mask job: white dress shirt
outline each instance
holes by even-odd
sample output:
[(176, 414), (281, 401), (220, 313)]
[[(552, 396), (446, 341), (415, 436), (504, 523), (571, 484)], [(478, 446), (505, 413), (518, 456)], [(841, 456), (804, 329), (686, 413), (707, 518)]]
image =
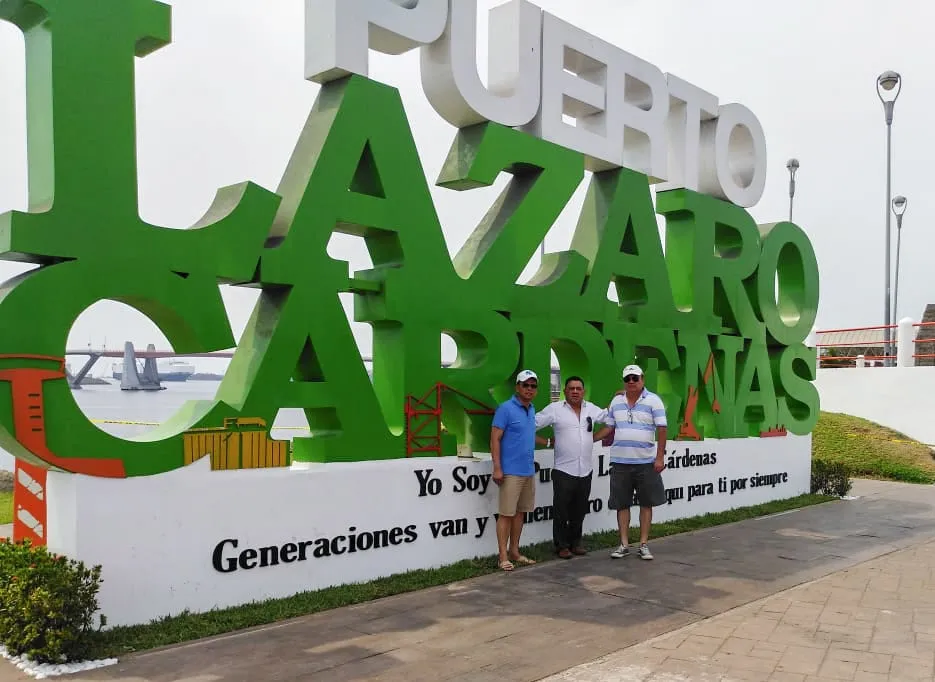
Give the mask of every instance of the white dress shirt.
[[(536, 430), (549, 426), (553, 426), (554, 438), (554, 468), (573, 476), (584, 477), (591, 473), (593, 468), (594, 432), (598, 430), (597, 424), (607, 422), (607, 411), (587, 401), (582, 400), (580, 414), (576, 414), (574, 410), (566, 401), (562, 400), (550, 404), (540, 412), (536, 413)], [(591, 417), (591, 431), (588, 430), (588, 417)]]

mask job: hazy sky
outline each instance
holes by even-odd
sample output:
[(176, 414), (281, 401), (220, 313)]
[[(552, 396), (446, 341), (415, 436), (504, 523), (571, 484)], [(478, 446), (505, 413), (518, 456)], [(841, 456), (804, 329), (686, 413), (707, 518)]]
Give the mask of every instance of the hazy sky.
[[(539, 0), (540, 7), (717, 95), (722, 103), (738, 101), (756, 112), (767, 136), (769, 172), (765, 196), (751, 211), (760, 224), (786, 218), (788, 207), (786, 160), (792, 155), (801, 159), (794, 218), (812, 238), (821, 268), (821, 302), (817, 328), (877, 325), (882, 319), (885, 179), (884, 115), (875, 91), (875, 77), (886, 68), (900, 71), (905, 82), (897, 104), (893, 137), (894, 193), (907, 195), (899, 315), (918, 318), (935, 295), (931, 284), (935, 238), (929, 227), (935, 212), (935, 193), (928, 191), (929, 161), (935, 148), (928, 126), (935, 94), (931, 31), (935, 7), (915, 0), (812, 0), (691, 2), (680, 0)], [(174, 43), (138, 62), (138, 126), (141, 214), (150, 223), (181, 228), (196, 222), (211, 202), (218, 187), (251, 180), (273, 191), (278, 183), (319, 87), (303, 80), (304, 0), (173, 0)], [(26, 208), (26, 181), (23, 47), (19, 30), (0, 22), (0, 211)], [(371, 77), (400, 88), (430, 183), (436, 178), (454, 132), (429, 105), (421, 91), (417, 52), (395, 58), (371, 53)], [(68, 345), (119, 347), (125, 339), (165, 347), (165, 340), (144, 317), (118, 304), (100, 303), (78, 318)], [(436, 188), (434, 194), (450, 251), (456, 253), (489, 204), (490, 191), (458, 193)], [(553, 251), (568, 248), (582, 191), (549, 234), (545, 246)], [(256, 294), (225, 290), (235, 334), (241, 333)], [(361, 242), (336, 238), (329, 252), (350, 261), (356, 270), (369, 264)], [(486, 11), (501, 0), (479, 0), (481, 36), (486, 36)], [(21, 266), (0, 263), (3, 280), (21, 270)], [(362, 346), (369, 351), (369, 335), (361, 333)], [(486, 45), (479, 56), (486, 63)]]

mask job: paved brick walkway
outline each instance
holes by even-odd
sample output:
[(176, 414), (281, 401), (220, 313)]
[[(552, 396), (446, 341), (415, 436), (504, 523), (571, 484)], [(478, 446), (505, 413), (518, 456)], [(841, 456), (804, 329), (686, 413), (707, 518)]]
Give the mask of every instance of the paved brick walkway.
[[(854, 492), (858, 498), (654, 541), (655, 562), (611, 561), (605, 552), (489, 576), (322, 613), (270, 626), (128, 657), (115, 666), (66, 678), (68, 682), (252, 682), (256, 680), (494, 680), (537, 680), (560, 673), (567, 679), (682, 681), (724, 679), (808, 679), (807, 675), (858, 673), (896, 676), (907, 670), (931, 677), (932, 650), (927, 635), (935, 631), (935, 593), (931, 581), (935, 535), (935, 488), (859, 481)], [(0, 682), (28, 679), (7, 664), (0, 664)], [(870, 670), (888, 663), (887, 674)], [(672, 632), (670, 640), (651, 639)]]
[(935, 663), (935, 542), (903, 550), (721, 614), (545, 679), (555, 682), (627, 681), (638, 682), (734, 680), (790, 682), (933, 680)]

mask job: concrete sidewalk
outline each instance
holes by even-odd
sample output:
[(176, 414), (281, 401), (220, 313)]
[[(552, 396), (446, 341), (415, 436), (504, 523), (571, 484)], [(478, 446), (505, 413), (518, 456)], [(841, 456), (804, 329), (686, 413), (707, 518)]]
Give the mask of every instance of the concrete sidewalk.
[[(694, 623), (703, 628), (709, 618), (801, 584), (935, 538), (935, 487), (860, 481), (853, 492), (858, 498), (658, 540), (652, 544), (656, 561), (643, 563), (633, 558), (612, 562), (604, 552), (476, 579), (327, 612), (253, 630), (132, 656), (109, 668), (68, 677), (69, 682), (107, 680), (127, 682), (380, 679), (387, 680), (537, 680), (595, 660)], [(28, 679), (6, 663), (0, 669), (0, 681)], [(899, 633), (912, 626), (903, 614)], [(661, 665), (671, 656), (655, 654)], [(902, 594), (913, 594), (911, 581)], [(907, 605), (901, 596), (896, 608)], [(798, 608), (792, 614), (805, 618)]]
[(684, 681), (731, 680), (799, 682), (933, 680), (935, 675), (935, 541), (901, 550), (768, 597), (548, 678), (549, 682), (605, 682), (610, 679), (637, 682), (652, 680)]

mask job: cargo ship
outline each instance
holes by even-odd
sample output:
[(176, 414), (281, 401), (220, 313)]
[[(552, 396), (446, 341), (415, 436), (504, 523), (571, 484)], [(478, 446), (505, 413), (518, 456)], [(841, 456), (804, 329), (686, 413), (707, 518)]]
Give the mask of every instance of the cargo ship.
[[(172, 360), (167, 362), (157, 362), (158, 374), (160, 382), (185, 382), (195, 373), (196, 369), (193, 364), (178, 360)], [(118, 381), (122, 380), (123, 361), (112, 364), (112, 378)]]

